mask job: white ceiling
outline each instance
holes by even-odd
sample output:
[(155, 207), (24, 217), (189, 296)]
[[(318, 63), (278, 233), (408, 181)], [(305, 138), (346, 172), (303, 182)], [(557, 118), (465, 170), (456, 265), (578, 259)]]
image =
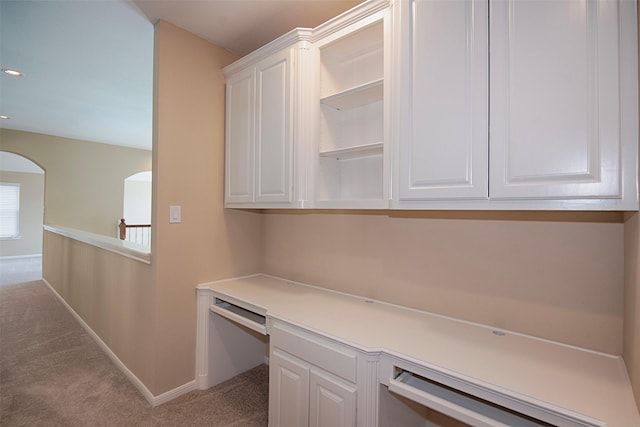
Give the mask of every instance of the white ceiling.
[(12, 117), (1, 121), (1, 127), (93, 141), (151, 149), (153, 26), (132, 4), (120, 0), (106, 1), (14, 1), (0, 0), (0, 60), (2, 68), (15, 69), (23, 73), (23, 77), (11, 77), (0, 72), (0, 113)]
[(349, 9), (364, 0), (163, 0), (132, 0), (152, 23), (162, 19), (168, 21), (228, 50), (243, 56), (296, 27), (312, 28)]
[(296, 27), (313, 27), (361, 2), (357, 0), (98, 0), (91, 1), (58, 0), (44, 1), (0, 0), (0, 67), (19, 70), (25, 75), (16, 78), (0, 73), (0, 113), (12, 118), (0, 121), (0, 127), (151, 150), (152, 120), (153, 23), (160, 19), (166, 20), (232, 52), (244, 55)]

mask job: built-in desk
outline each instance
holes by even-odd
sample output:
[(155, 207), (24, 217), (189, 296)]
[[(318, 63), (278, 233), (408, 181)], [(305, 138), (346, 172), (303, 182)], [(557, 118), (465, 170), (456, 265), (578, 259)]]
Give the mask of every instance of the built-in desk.
[(393, 388), (408, 375), (413, 378), (432, 380), (499, 405), (543, 419), (553, 414), (553, 424), (570, 425), (626, 427), (640, 426), (640, 419), (624, 363), (620, 356), (604, 354), (467, 322), (263, 275), (199, 285), (198, 364), (199, 385), (204, 388), (210, 384), (205, 379), (217, 367), (207, 356), (211, 308), (216, 298), (266, 316), (266, 334), (274, 321), (280, 321), (379, 358), (379, 383)]

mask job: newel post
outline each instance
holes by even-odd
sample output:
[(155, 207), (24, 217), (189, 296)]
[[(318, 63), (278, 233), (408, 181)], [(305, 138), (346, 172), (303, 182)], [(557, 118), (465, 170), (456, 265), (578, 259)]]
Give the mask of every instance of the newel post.
[(121, 240), (125, 240), (126, 238), (126, 225), (125, 220), (123, 217), (120, 221), (119, 228), (119, 236)]

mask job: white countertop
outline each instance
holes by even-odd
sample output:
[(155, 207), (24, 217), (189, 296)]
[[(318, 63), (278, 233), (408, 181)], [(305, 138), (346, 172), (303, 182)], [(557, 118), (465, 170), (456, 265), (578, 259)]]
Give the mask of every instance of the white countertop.
[(496, 335), (493, 328), (332, 291), (296, 283), (264, 275), (255, 276), (200, 285), (199, 289), (210, 289), (220, 296), (226, 296), (260, 308), (269, 316), (292, 323), (367, 352), (381, 352), (453, 374), (461, 378), (497, 391), (502, 391), (601, 420), (611, 427), (627, 427), (640, 426), (640, 419), (622, 357), (595, 352), (506, 331), (503, 336)]

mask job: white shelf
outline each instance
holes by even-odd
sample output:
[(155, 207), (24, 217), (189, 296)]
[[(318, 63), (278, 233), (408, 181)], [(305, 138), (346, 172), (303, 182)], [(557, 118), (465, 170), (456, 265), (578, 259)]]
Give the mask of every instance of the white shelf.
[(382, 155), (384, 143), (382, 142), (378, 142), (374, 143), (366, 144), (361, 145), (337, 149), (320, 151), (319, 155), (322, 157), (335, 158), (338, 160), (342, 160), (354, 158), (358, 158), (376, 155)]
[(344, 110), (363, 106), (374, 102), (383, 100), (383, 79), (379, 79), (374, 81), (348, 89), (346, 90), (320, 99), (321, 104), (340, 110)]

